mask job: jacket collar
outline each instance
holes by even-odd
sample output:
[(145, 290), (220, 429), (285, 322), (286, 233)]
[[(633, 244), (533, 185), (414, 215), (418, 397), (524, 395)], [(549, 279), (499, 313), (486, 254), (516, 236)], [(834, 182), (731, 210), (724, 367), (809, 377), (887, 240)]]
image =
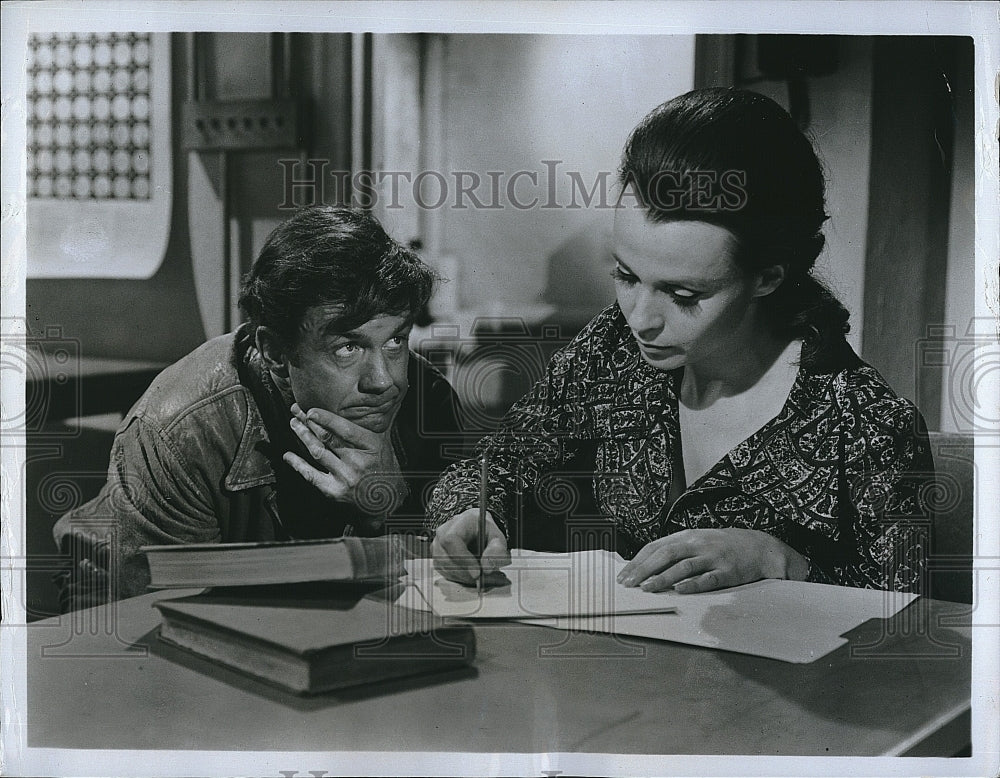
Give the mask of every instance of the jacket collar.
[(263, 369), (255, 348), (249, 326), (244, 324), (236, 331), (231, 359), (239, 375), (239, 383), (245, 394), (247, 413), (243, 431), (232, 465), (224, 480), (225, 488), (231, 491), (245, 490), (268, 484), (276, 483), (271, 438), (261, 408), (265, 409), (268, 416), (288, 415), (288, 409), (284, 408), (278, 392)]

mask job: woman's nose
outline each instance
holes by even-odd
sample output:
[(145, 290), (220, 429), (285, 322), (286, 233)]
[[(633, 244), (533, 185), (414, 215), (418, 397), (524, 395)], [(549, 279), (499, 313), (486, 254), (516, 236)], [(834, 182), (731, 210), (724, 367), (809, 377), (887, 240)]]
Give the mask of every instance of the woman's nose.
[(652, 342), (662, 331), (664, 324), (663, 314), (655, 291), (649, 290), (642, 287), (635, 288), (631, 309), (627, 318), (632, 329), (643, 341)]

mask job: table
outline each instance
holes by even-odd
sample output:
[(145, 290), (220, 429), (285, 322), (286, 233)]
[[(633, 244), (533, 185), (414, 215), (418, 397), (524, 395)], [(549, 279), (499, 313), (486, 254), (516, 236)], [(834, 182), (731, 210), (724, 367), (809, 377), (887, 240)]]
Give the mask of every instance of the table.
[(28, 411), (28, 430), (34, 430), (46, 423), (66, 418), (127, 411), (168, 363), (143, 360), (81, 356), (71, 342), (63, 346), (48, 344), (43, 348), (33, 345), (27, 348), (25, 379), (25, 406)]
[(971, 634), (967, 624), (970, 606), (920, 598), (890, 621), (872, 620), (850, 633), (850, 644), (811, 664), (799, 665), (679, 644), (599, 634), (574, 633), (515, 623), (476, 623), (478, 655), (472, 668), (311, 698), (298, 698), (164, 645), (154, 636), (159, 614), (150, 604), (160, 597), (192, 594), (188, 591), (149, 594), (107, 606), (34, 623), (27, 628), (28, 746), (33, 747), (128, 749), (439, 751), (530, 753), (577, 752), (641, 754), (881, 755), (950, 756), (969, 742)]

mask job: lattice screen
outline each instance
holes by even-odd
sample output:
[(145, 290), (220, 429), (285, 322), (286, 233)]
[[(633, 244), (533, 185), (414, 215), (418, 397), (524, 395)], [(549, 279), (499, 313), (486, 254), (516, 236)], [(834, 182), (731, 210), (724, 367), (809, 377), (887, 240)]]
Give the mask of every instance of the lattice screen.
[(28, 193), (30, 197), (87, 200), (149, 200), (151, 191), (150, 176), (151, 165), (150, 38), (149, 34), (120, 33), (98, 34), (59, 34), (32, 35), (29, 40), (27, 155)]

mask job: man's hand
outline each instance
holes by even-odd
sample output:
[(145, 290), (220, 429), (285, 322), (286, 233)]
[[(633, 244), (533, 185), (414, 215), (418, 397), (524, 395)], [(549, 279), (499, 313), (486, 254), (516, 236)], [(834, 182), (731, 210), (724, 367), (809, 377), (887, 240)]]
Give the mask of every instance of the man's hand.
[(473, 508), (455, 516), (437, 527), (431, 549), (435, 568), (447, 579), (464, 584), (475, 584), (480, 574), (487, 575), (511, 563), (506, 538), (487, 511), (486, 518), (485, 548), (480, 552), (478, 548), (478, 534), (479, 508)]
[(333, 413), (317, 408), (304, 412), (297, 404), (293, 404), (290, 425), (311, 456), (324, 469), (319, 469), (292, 452), (286, 452), (282, 458), (307, 481), (332, 500), (352, 504), (365, 514), (382, 517), (392, 512), (405, 498), (407, 491), (391, 441), (391, 432), (376, 433)]
[(808, 571), (807, 560), (784, 543), (762, 531), (736, 528), (718, 529), (692, 529), (684, 530), (649, 543), (641, 549), (619, 574), (618, 581), (628, 587), (640, 585), (643, 590), (655, 592), (673, 587), (678, 593), (694, 593), (729, 587), (766, 578), (781, 578), (804, 580)]

